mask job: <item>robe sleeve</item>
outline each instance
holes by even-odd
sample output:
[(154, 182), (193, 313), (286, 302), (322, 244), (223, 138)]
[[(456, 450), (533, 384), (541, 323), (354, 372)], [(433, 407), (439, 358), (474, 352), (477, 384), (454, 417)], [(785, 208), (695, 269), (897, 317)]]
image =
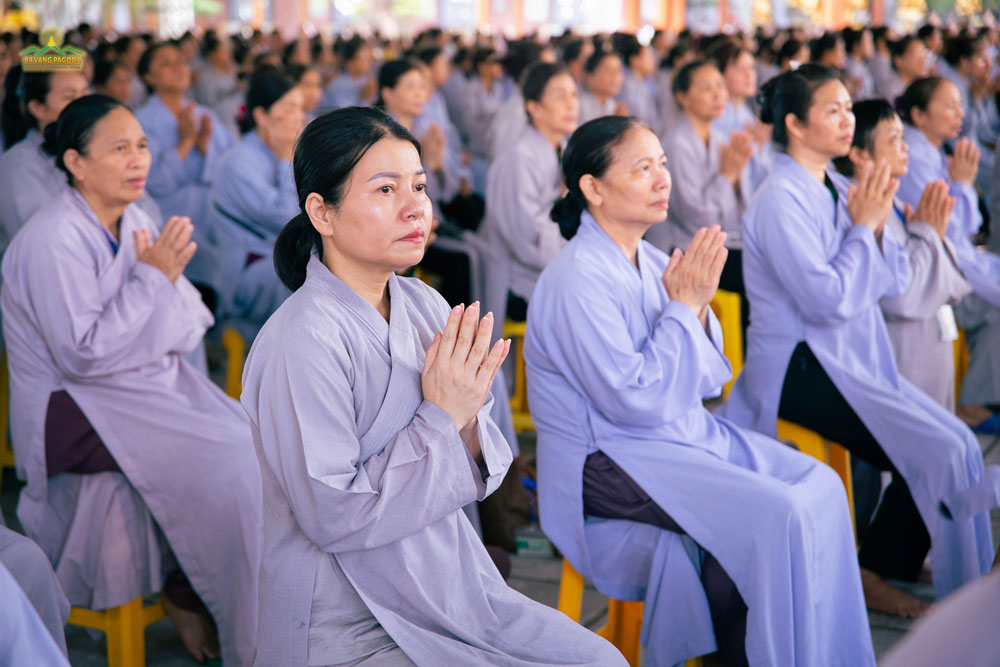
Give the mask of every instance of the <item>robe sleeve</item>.
[(196, 160), (197, 162), (194, 173), (197, 174), (197, 180), (204, 185), (211, 185), (220, 166), (222, 160), (227, 152), (234, 145), (234, 139), (215, 113), (207, 109), (202, 108), (197, 115), (197, 122), (201, 123), (201, 117), (207, 114), (212, 120), (212, 133), (206, 153), (202, 156), (197, 147), (193, 148), (186, 161)]
[(880, 304), (887, 320), (921, 320), (933, 316), (941, 306), (968, 293), (970, 288), (959, 270), (946, 245), (933, 228), (923, 222), (911, 221), (907, 226), (908, 236), (905, 244), (912, 274), (908, 287), (899, 296), (882, 298)]
[(274, 237), (298, 211), (298, 197), (291, 163), (284, 160), (278, 162), (276, 173), (272, 172), (269, 165), (244, 165), (234, 164), (231, 158), (225, 165), (226, 169), (216, 186), (218, 190), (213, 193), (213, 203), (221, 207), (225, 212), (266, 237)]
[(686, 136), (676, 136), (675, 140), (669, 141), (668, 165), (673, 183), (670, 200), (672, 210), (671, 220), (684, 229), (685, 237), (692, 238), (699, 228), (718, 224), (727, 232), (739, 229), (739, 202), (734, 185), (719, 172), (705, 167), (704, 161), (697, 153)]
[(557, 336), (549, 333), (549, 338), (567, 341), (559, 355), (569, 367), (566, 376), (580, 378), (581, 388), (605, 418), (615, 423), (654, 428), (670, 422), (700, 405), (702, 397), (710, 394), (732, 376), (731, 367), (721, 351), (721, 334), (712, 315), (713, 333), (719, 343), (710, 340), (700, 322), (690, 308), (678, 302), (668, 302), (653, 326), (651, 335), (640, 345), (635, 345), (621, 306), (621, 298), (610, 287), (590, 278), (580, 277), (592, 284), (586, 295), (580, 290), (565, 290), (553, 304), (557, 312), (547, 320), (573, 331), (573, 336)]
[(258, 412), (258, 427), (266, 461), (287, 497), (298, 524), (309, 539), (324, 551), (335, 553), (368, 549), (388, 544), (418, 532), (474, 500), (481, 500), (498, 486), (509, 463), (509, 448), (505, 464), (497, 440), (507, 447), (485, 411), (478, 415), (481, 441), (487, 473), (486, 479), (466, 450), (453, 419), (437, 405), (425, 400), (419, 405), (409, 425), (392, 436), (379, 453), (362, 460), (354, 408), (355, 402), (391, 400), (382, 396), (355, 396), (352, 381), (353, 371), (346, 350), (342, 361), (329, 343), (308, 334), (296, 336), (296, 345), (276, 348), (272, 357), (264, 362), (256, 403), (249, 412)]
[(566, 244), (556, 223), (551, 220), (550, 214), (554, 201), (547, 199), (542, 183), (544, 176), (535, 172), (531, 165), (521, 159), (512, 164), (508, 163), (500, 165), (495, 177), (496, 181), (488, 194), (489, 205), (499, 209), (494, 217), (498, 230), (511, 251), (511, 255), (524, 265), (542, 271)]
[(168, 196), (181, 187), (195, 181), (194, 175), (200, 168), (200, 159), (193, 154), (198, 153), (197, 148), (192, 148), (186, 159), (182, 162), (177, 151), (176, 145), (165, 141), (163, 136), (156, 137), (156, 131), (146, 127), (150, 153), (152, 158), (146, 184), (146, 188), (151, 195), (158, 198)]
[(818, 230), (805, 230), (804, 225), (833, 224), (832, 220), (816, 220), (816, 215), (787, 190), (775, 188), (770, 191), (768, 200), (758, 199), (760, 205), (755, 215), (759, 223), (754, 226), (757, 245), (774, 273), (807, 323), (825, 327), (843, 324), (876, 304), (885, 293), (894, 287), (897, 274), (887, 263), (871, 230), (862, 226), (852, 226), (844, 238), (836, 254), (827, 261)]
[(136, 262), (118, 293), (105, 304), (101, 302), (99, 285), (93, 264), (78, 248), (69, 247), (67, 240), (54, 248), (50, 261), (26, 261), (28, 292), (40, 325), (42, 334), (57, 366), (69, 378), (80, 381), (137, 368), (160, 359), (169, 353), (191, 350), (193, 341), (204, 334), (204, 323), (194, 316), (189, 301), (180, 289), (184, 284), (176, 286), (159, 270), (143, 262)]
[(949, 185), (950, 193), (956, 200), (950, 219), (948, 228), (949, 236), (960, 236), (966, 239), (979, 231), (983, 221), (978, 202), (978, 196), (973, 185), (951, 181)]

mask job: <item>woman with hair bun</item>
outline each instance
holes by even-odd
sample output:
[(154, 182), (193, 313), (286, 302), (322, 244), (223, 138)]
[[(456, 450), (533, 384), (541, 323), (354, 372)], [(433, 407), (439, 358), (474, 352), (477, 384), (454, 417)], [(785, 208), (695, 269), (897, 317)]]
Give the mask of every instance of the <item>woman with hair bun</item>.
[(190, 220), (172, 216), (162, 230), (137, 206), (152, 162), (145, 135), (136, 117), (122, 102), (100, 95), (88, 95), (70, 103), (46, 132), (46, 145), (70, 184), (28, 221), (3, 255), (2, 309), (11, 380), (11, 434), (17, 459), (28, 477), (18, 505), (18, 516), (28, 535), (45, 550), (72, 605), (101, 610), (125, 604), (139, 596), (163, 589), (161, 598), (188, 651), (198, 660), (221, 655), (227, 665), (248, 666), (253, 658), (261, 518), (260, 474), (250, 444), (248, 419), (237, 403), (183, 358), (200, 344), (213, 320), (195, 288), (181, 275), (195, 251)]
[(539, 506), (544, 531), (575, 567), (609, 597), (646, 600), (642, 637), (648, 665), (670, 665), (717, 650), (725, 665), (875, 665), (843, 484), (828, 467), (761, 434), (743, 430), (705, 410), (702, 399), (716, 395), (733, 374), (724, 354), (719, 324), (709, 307), (728, 254), (719, 225), (698, 229), (688, 247), (669, 256), (642, 240), (645, 232), (666, 219), (672, 181), (657, 135), (633, 118), (605, 117), (583, 124), (571, 137), (561, 165), (568, 193), (551, 211), (569, 242), (541, 275), (530, 302), (525, 348), (529, 398), (538, 435)]
[(879, 302), (902, 295), (913, 275), (903, 242), (886, 228), (897, 186), (888, 161), (866, 165), (856, 173), (857, 184), (846, 187), (830, 168), (831, 160), (849, 153), (856, 128), (851, 98), (837, 70), (809, 64), (770, 80), (762, 92), (762, 120), (774, 124), (774, 143), (780, 150), (771, 176), (758, 192), (743, 219), (743, 268), (751, 310), (746, 363), (725, 408), (726, 418), (772, 436), (781, 417), (842, 445), (866, 462), (893, 475), (870, 525), (861, 527), (860, 560), (867, 603), (872, 609), (904, 617), (921, 616), (928, 604), (886, 583), (885, 578), (917, 581), (929, 550), (935, 592), (939, 598), (988, 572), (994, 554), (988, 513), (1000, 494), (997, 466), (985, 471), (980, 446), (969, 428), (899, 373)]
[(450, 309), (444, 299), (421, 281), (395, 275), (421, 261), (432, 219), (419, 145), (412, 134), (379, 110), (349, 106), (319, 117), (306, 128), (295, 152), (294, 167), (300, 212), (283, 228), (275, 246), (275, 269), (292, 294), (260, 331), (245, 365), (242, 401), (251, 421), (266, 501), (256, 664), (260, 667), (299, 665), (626, 665), (613, 646), (556, 610), (530, 600), (507, 587), (461, 508), (497, 489), (511, 462), (511, 449), (490, 417), (492, 383), (509, 350), (509, 340), (490, 344), (495, 318), (475, 304)]

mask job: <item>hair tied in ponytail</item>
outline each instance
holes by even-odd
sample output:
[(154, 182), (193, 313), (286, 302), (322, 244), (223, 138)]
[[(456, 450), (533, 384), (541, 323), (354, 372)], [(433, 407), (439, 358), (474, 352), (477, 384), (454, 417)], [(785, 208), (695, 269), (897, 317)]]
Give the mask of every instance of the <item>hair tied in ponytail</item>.
[(583, 202), (581, 202), (579, 197), (571, 191), (556, 201), (550, 213), (550, 218), (559, 225), (561, 235), (568, 240), (572, 239), (579, 227), (583, 211), (585, 207)]

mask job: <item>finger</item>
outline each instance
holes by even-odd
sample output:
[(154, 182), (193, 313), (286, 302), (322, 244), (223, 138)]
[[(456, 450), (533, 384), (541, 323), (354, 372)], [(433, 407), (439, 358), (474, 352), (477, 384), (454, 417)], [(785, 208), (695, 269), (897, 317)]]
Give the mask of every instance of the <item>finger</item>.
[(494, 321), (492, 312), (486, 314), (479, 323), (478, 330), (476, 331), (475, 340), (468, 357), (467, 364), (470, 368), (481, 365), (489, 352), (489, 346), (492, 335)]
[(717, 282), (725, 266), (728, 256), (728, 248), (722, 247), (717, 250), (710, 268), (713, 282), (717, 284)]
[(480, 382), (486, 382), (487, 389), (491, 386), (496, 373), (499, 368), (504, 356), (504, 350), (509, 347), (509, 341), (503, 340), (498, 340), (489, 351), (489, 353), (486, 357), (478, 366), (476, 373), (476, 379)]
[(188, 218), (182, 218), (180, 223), (177, 228), (172, 247), (177, 250), (184, 248), (191, 238), (193, 233), (193, 225)]
[(476, 327), (479, 319), (479, 303), (473, 303), (464, 313), (458, 332), (453, 353), (453, 355), (459, 362), (464, 363), (467, 361), (473, 341)]
[(197, 242), (189, 242), (178, 254), (178, 258), (181, 263), (183, 269), (191, 261), (197, 250)]
[(183, 218), (176, 216), (172, 216), (164, 226), (156, 241), (157, 244), (165, 245), (171, 247), (173, 246), (174, 240), (178, 234)]
[(464, 304), (461, 304), (453, 309), (450, 314), (443, 333), (439, 353), (445, 360), (450, 359), (453, 353), (460, 323), (464, 312)]
[(947, 226), (948, 221), (950, 221), (950, 216), (953, 210), (956, 203), (956, 198), (949, 196), (946, 201), (945, 211), (944, 216)]
[(134, 239), (137, 256), (142, 254), (151, 247), (152, 243), (150, 238), (150, 234), (148, 230), (139, 230), (134, 232)]
[(441, 342), (442, 336), (441, 332), (436, 332), (429, 347), (427, 348), (425, 356), (425, 361), (423, 369), (423, 374), (426, 374), (433, 365), (437, 357)]
[(888, 186), (883, 193), (884, 200), (887, 204), (891, 204), (900, 186), (900, 179), (891, 177), (890, 176)]
[(913, 207), (909, 204), (905, 204), (903, 213), (904, 221), (908, 223), (912, 220), (914, 215), (914, 211)]

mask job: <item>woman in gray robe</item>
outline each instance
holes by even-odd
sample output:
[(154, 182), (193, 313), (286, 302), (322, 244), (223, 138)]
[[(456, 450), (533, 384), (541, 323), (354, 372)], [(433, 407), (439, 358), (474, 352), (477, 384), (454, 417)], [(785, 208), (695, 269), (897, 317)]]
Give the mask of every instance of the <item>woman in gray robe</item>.
[(258, 333), (244, 370), (242, 402), (250, 418), (264, 486), (264, 556), (261, 569), (257, 665), (625, 665), (623, 659), (611, 645), (559, 613), (507, 588), (460, 507), (495, 491), (511, 462), (510, 449), (490, 417), (490, 385), (509, 349), (509, 341), (489, 345), (494, 317), (488, 313), (480, 322), (478, 304), (452, 309), (427, 285), (394, 274), (421, 261), (432, 218), (417, 141), (403, 127), (375, 109), (345, 108), (323, 116), (307, 126), (295, 153), (294, 168), (301, 212), (286, 225), (275, 245), (275, 267), (293, 293)]

